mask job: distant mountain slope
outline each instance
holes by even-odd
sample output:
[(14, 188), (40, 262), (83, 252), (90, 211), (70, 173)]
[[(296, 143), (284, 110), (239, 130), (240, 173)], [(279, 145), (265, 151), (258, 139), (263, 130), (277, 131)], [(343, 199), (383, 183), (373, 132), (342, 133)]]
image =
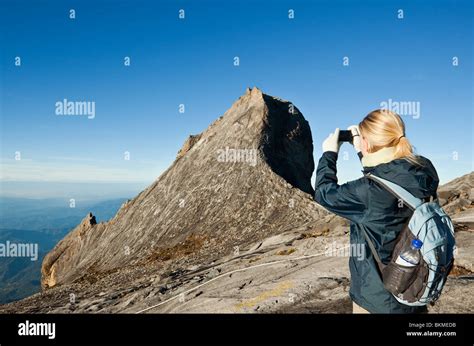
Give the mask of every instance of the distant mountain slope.
[[(126, 199), (118, 199), (96, 202), (80, 202), (78, 208), (69, 208), (67, 201), (59, 200), (46, 200), (15, 198), (0, 198), (0, 244), (13, 243), (31, 243), (38, 244), (38, 260), (32, 261), (28, 258), (0, 257), (0, 304), (11, 302), (39, 292), (41, 279), (41, 265), (44, 257), (57, 243), (64, 235), (77, 225), (86, 213), (92, 210), (103, 220), (107, 220), (114, 216), (120, 206)], [(31, 227), (26, 229), (21, 227)]]
[(77, 201), (71, 209), (69, 200), (65, 199), (37, 199), (15, 198), (6, 198), (4, 197), (0, 199), (0, 228), (37, 231), (63, 235), (70, 230), (75, 227), (90, 210), (94, 210), (98, 221), (106, 221), (114, 216), (119, 207), (127, 200), (125, 198), (121, 198), (102, 201)]
[(20, 299), (33, 294), (40, 290), (40, 279), (41, 263), (43, 258), (54, 246), (61, 237), (58, 235), (53, 235), (42, 232), (0, 229), (0, 244), (6, 244), (8, 240), (9, 243), (31, 243), (38, 244), (38, 259), (32, 262), (30, 258), (14, 257), (0, 258), (0, 281), (2, 284), (0, 287), (0, 303), (2, 304)]

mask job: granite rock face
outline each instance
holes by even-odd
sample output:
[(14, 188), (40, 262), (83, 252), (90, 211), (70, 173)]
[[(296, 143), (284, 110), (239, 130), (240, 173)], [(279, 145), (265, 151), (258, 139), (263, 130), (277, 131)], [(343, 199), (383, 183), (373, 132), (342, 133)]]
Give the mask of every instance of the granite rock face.
[(104, 224), (97, 225), (95, 216), (90, 212), (74, 230), (58, 243), (52, 251), (44, 258), (42, 266), (42, 287), (52, 287), (56, 285), (59, 279), (63, 282), (68, 280), (70, 275), (74, 275), (74, 267), (79, 264), (87, 254), (83, 249), (89, 246), (93, 246), (93, 242), (104, 230)]
[(309, 125), (297, 108), (290, 103), (264, 94), (255, 87), (246, 91), (223, 116), (218, 119), (202, 133), (188, 138), (179, 152), (175, 161), (154, 183), (132, 200), (123, 205), (115, 217), (106, 223), (91, 222), (92, 215), (87, 216), (80, 225), (64, 238), (45, 258), (42, 269), (42, 286), (46, 288), (74, 281), (90, 274), (106, 273), (125, 266), (136, 265), (155, 259), (170, 257), (181, 255), (191, 255), (205, 261), (212, 257), (231, 253), (236, 246), (244, 246), (272, 235), (313, 223), (328, 214), (310, 199), (313, 192), (310, 179), (314, 169), (312, 135)]

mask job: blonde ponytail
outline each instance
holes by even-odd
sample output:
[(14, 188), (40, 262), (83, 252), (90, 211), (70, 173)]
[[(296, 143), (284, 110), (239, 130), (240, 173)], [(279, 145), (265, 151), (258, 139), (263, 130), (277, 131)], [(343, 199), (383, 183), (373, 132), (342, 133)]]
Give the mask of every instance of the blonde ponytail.
[(403, 158), (417, 165), (421, 165), (421, 162), (415, 154), (412, 145), (405, 135), (405, 124), (399, 115), (389, 110), (375, 110), (367, 115), (359, 124), (359, 128), (361, 135), (368, 141), (368, 151), (371, 153), (387, 147), (395, 147), (394, 159)]

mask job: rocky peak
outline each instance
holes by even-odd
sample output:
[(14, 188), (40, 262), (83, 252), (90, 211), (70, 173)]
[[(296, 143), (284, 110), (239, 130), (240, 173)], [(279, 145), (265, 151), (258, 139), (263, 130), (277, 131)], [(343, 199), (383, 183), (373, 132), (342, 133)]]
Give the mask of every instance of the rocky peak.
[[(297, 228), (328, 213), (314, 203), (311, 195), (313, 191), (310, 180), (314, 168), (312, 139), (310, 127), (299, 110), (289, 102), (265, 94), (257, 88), (247, 90), (229, 109), (203, 132), (187, 139), (173, 164), (152, 184), (122, 208), (113, 219), (106, 223), (96, 224), (95, 218), (91, 213), (46, 256), (43, 265), (43, 288), (77, 280), (89, 273), (106, 273), (127, 265), (139, 265), (152, 259), (168, 257), (156, 254), (168, 249), (172, 253), (181, 253), (190, 261), (206, 261), (219, 254), (228, 254), (237, 246), (242, 246), (292, 228)], [(182, 244), (193, 251), (175, 251)]]

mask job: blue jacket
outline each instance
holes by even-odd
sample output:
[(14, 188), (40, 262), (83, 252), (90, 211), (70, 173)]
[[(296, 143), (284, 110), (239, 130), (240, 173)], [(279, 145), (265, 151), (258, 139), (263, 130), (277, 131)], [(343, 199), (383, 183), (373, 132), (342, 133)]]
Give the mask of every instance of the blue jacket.
[[(350, 298), (357, 304), (372, 313), (417, 313), (425, 310), (425, 308), (411, 307), (401, 304), (384, 288), (377, 265), (364, 236), (362, 229), (364, 229), (374, 244), (382, 262), (389, 263), (396, 238), (411, 215), (410, 210), (406, 207), (401, 206), (398, 200), (387, 191), (371, 180), (365, 177), (339, 185), (336, 174), (336, 168), (337, 154), (333, 152), (325, 152), (320, 159), (316, 173), (315, 200), (328, 210), (350, 221), (350, 241), (351, 245), (361, 244), (365, 249), (363, 258), (352, 256), (348, 259), (351, 276)], [(435, 195), (439, 182), (437, 173), (431, 162), (426, 158), (419, 156), (422, 166), (416, 165), (404, 159), (398, 159), (372, 167), (365, 167), (362, 172), (368, 172), (393, 182), (403, 187), (418, 198), (428, 198)]]

